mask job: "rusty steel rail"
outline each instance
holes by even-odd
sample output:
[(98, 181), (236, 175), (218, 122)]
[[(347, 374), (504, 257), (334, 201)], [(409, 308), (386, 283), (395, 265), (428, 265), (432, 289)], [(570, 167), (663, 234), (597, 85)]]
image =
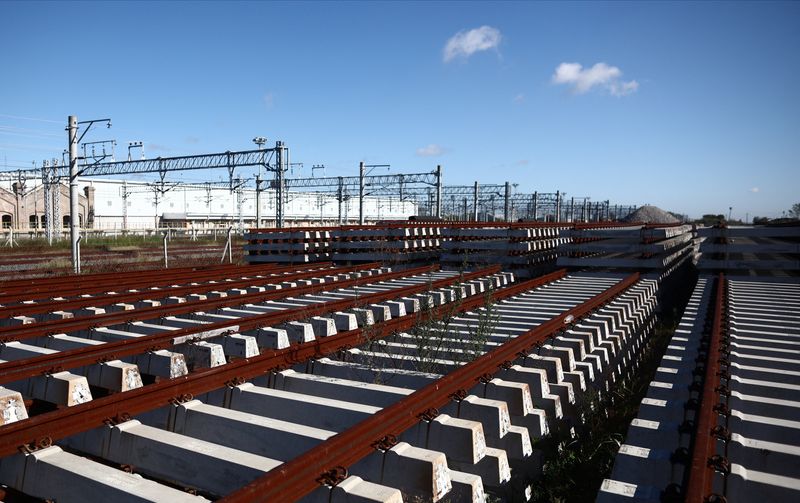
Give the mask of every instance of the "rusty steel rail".
[[(55, 441), (106, 424), (123, 422), (136, 415), (178, 402), (190, 399), (194, 395), (206, 393), (227, 385), (234, 386), (271, 371), (278, 371), (314, 358), (326, 357), (340, 351), (402, 331), (410, 329), (426, 317), (435, 317), (442, 311), (440, 306), (418, 316), (407, 315), (372, 325), (366, 331), (360, 328), (305, 343), (295, 344), (283, 350), (267, 350), (255, 357), (237, 360), (218, 367), (196, 371), (187, 375), (104, 397), (71, 407), (49, 412), (21, 421), (0, 426), (0, 457), (11, 455), (23, 449), (29, 450), (50, 445)], [(562, 278), (567, 274), (563, 269), (545, 276), (493, 291), (493, 299), (501, 300)], [(480, 294), (467, 298), (456, 307), (456, 312), (461, 313), (483, 306), (486, 300)], [(452, 282), (460, 282), (462, 278), (454, 277)]]
[(353, 267), (333, 269), (317, 268), (290, 268), (267, 272), (259, 278), (239, 279), (194, 285), (171, 287), (155, 290), (143, 290), (131, 293), (127, 292), (111, 294), (106, 294), (102, 297), (79, 298), (66, 301), (51, 301), (32, 304), (21, 304), (0, 308), (0, 318), (5, 318), (17, 316), (48, 313), (56, 310), (66, 311), (85, 307), (107, 305), (115, 303), (133, 302), (165, 296), (177, 296), (185, 294), (201, 294), (216, 290), (252, 286), (256, 284), (277, 280), (284, 281), (291, 281), (305, 279), (315, 276), (348, 272), (352, 269), (362, 270), (366, 268), (378, 267), (379, 263), (372, 263)]
[[(717, 415), (728, 409), (724, 403), (720, 403), (717, 397), (727, 388), (720, 381), (727, 371), (727, 359), (724, 355), (724, 324), (726, 293), (727, 284), (724, 274), (720, 273), (717, 279), (717, 289), (713, 306), (711, 332), (706, 361), (702, 392), (699, 405), (687, 484), (685, 495), (687, 503), (702, 503), (720, 495), (712, 494), (714, 474), (716, 470), (726, 472), (728, 462), (724, 457), (716, 454), (716, 443), (718, 438), (725, 436), (725, 429), (717, 425)], [(724, 501), (722, 497), (713, 501)]]
[[(100, 327), (106, 327), (136, 321), (148, 320), (209, 310), (283, 298), (292, 295), (312, 294), (330, 289), (333, 284), (339, 287), (358, 286), (365, 282), (389, 279), (409, 275), (408, 271), (393, 272), (337, 282), (258, 292), (209, 300), (196, 300), (182, 303), (156, 306), (124, 311), (119, 311), (94, 315), (46, 321), (22, 325), (0, 327), (0, 343), (30, 339), (60, 333), (66, 333)], [(361, 271), (372, 264), (359, 265), (324, 270), (325, 273), (345, 273)], [(299, 279), (321, 275), (319, 271), (312, 271), (284, 278), (289, 279)], [(430, 270), (434, 266), (423, 266), (409, 271), (423, 272)]]
[[(223, 266), (211, 270), (192, 268), (184, 272), (157, 270), (153, 269), (120, 274), (106, 278), (89, 281), (83, 281), (69, 277), (70, 281), (60, 284), (50, 284), (15, 287), (11, 289), (0, 288), (0, 302), (5, 303), (22, 300), (37, 300), (31, 296), (43, 294), (49, 297), (64, 295), (73, 295), (99, 293), (104, 293), (111, 289), (122, 289), (164, 287), (170, 286), (176, 283), (188, 283), (194, 281), (219, 278), (221, 274), (243, 274), (255, 275), (273, 273), (298, 268), (290, 266), (264, 268), (257, 266)], [(331, 263), (314, 264), (319, 267), (331, 267)]]
[[(146, 352), (170, 348), (176, 344), (198, 339), (204, 334), (214, 334), (210, 337), (222, 336), (227, 332), (238, 332), (254, 330), (258, 328), (311, 317), (379, 302), (423, 292), (430, 288), (438, 288), (462, 281), (467, 281), (499, 272), (499, 266), (494, 266), (459, 277), (444, 278), (431, 283), (394, 289), (386, 292), (375, 293), (359, 298), (337, 300), (243, 318), (206, 324), (118, 341), (68, 350), (56, 353), (7, 362), (0, 365), (0, 383), (13, 382), (22, 379), (72, 368), (100, 363)], [(403, 273), (390, 273), (394, 275)]]
[(522, 357), (534, 347), (564, 328), (575, 319), (584, 317), (624, 292), (639, 280), (639, 273), (634, 273), (600, 294), (511, 340), (436, 380), (354, 426), (329, 438), (300, 456), (277, 467), (243, 488), (220, 500), (229, 503), (255, 501), (296, 501), (319, 487), (324, 475), (342, 472), (341, 468), (351, 466), (375, 450), (376, 441), (388, 440), (389, 445), (401, 433), (422, 420), (438, 414), (437, 408), (452, 400), (466, 395), (467, 390)]

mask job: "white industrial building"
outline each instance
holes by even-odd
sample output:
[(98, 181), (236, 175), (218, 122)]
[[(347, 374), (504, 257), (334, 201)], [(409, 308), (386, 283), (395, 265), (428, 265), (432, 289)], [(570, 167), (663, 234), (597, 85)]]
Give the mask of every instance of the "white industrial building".
[[(242, 224), (245, 228), (254, 226), (256, 215), (256, 194), (254, 189), (231, 190), (227, 185), (211, 184), (179, 184), (89, 178), (79, 179), (80, 211), (79, 219), (83, 228), (99, 230), (138, 230), (171, 227), (200, 229)], [(10, 182), (0, 184), (0, 216), (4, 228), (12, 227), (24, 231), (44, 228), (45, 218), (45, 189), (39, 180), (27, 180), (22, 188)], [(287, 223), (294, 225), (339, 222), (339, 203), (335, 195), (304, 192), (287, 192), (283, 214)], [(417, 213), (416, 201), (402, 201), (396, 197), (366, 196), (364, 200), (365, 221), (405, 219)], [(275, 223), (276, 192), (266, 188), (261, 194), (261, 211), (262, 225), (272, 227)], [(54, 199), (62, 225), (69, 226), (69, 186), (63, 182)], [(357, 223), (359, 218), (359, 202), (357, 195), (343, 201), (341, 210), (344, 223)]]

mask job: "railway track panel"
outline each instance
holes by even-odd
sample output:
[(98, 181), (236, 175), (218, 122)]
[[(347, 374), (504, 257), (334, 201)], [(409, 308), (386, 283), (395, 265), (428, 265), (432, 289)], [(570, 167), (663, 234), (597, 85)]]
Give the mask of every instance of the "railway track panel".
[[(4, 318), (12, 315), (14, 306), (31, 306), (58, 300), (70, 300), (89, 297), (96, 295), (108, 296), (147, 290), (165, 289), (216, 282), (223, 284), (236, 279), (257, 279), (289, 272), (299, 272), (295, 267), (251, 267), (226, 266), (204, 269), (193, 268), (170, 270), (153, 270), (134, 273), (124, 273), (88, 275), (77, 278), (57, 278), (50, 280), (13, 281), (3, 285), (0, 294)], [(314, 269), (331, 268), (332, 263), (315, 264)]]
[(792, 501), (800, 497), (800, 447), (797, 378), (800, 366), (796, 345), (800, 332), (800, 284), (796, 279), (744, 277), (727, 277), (701, 276), (635, 421), (631, 424), (610, 478), (604, 481), (597, 501), (710, 501), (752, 501), (762, 498)]
[[(441, 273), (426, 279), (398, 276), (376, 285), (380, 275), (356, 285), (296, 285), (275, 298), (100, 327), (110, 337), (94, 341), (86, 351), (160, 340), (145, 357), (191, 347), (199, 353), (218, 347), (220, 362), (171, 378), (168, 374), (129, 391), (96, 397), (94, 401), (24, 419), (24, 409), (5, 408), (22, 416), (0, 428), (0, 482), (37, 497), (79, 502), (88, 496), (149, 501), (217, 500), (395, 501), (416, 497), (426, 500), (483, 501), (487, 491), (499, 497), (525, 497), (540, 474), (544, 453), (539, 445), (552, 432), (581, 427), (579, 402), (588, 394), (609, 395), (616, 383), (636, 371), (655, 324), (659, 280), (611, 273), (559, 273), (543, 279), (509, 286), (510, 275), (495, 273), (485, 277)], [(69, 357), (68, 370), (103, 367), (97, 360), (85, 360), (69, 346), (88, 334), (47, 335), (47, 339), (63, 345), (57, 353), (38, 357), (40, 362)], [(239, 349), (225, 349), (221, 341), (242, 336)], [(207, 328), (222, 330), (204, 340), (189, 339)], [(125, 343), (111, 342), (112, 330), (130, 334)], [(0, 403), (23, 398), (0, 394)], [(258, 352), (247, 352), (248, 336)], [(376, 302), (357, 302), (371, 294)], [(180, 353), (186, 359), (204, 357)]]
[[(647, 337), (649, 328), (648, 315), (654, 305), (655, 282), (631, 279), (612, 296), (624, 294), (596, 312), (586, 322), (598, 320), (603, 345), (609, 337), (609, 345), (625, 348), (613, 355), (606, 370), (596, 373), (596, 380), (583, 380), (584, 372), (576, 370), (575, 360), (584, 361), (583, 355), (571, 352), (579, 333), (562, 334), (568, 309), (586, 305), (607, 290), (601, 286), (576, 285), (581, 278), (568, 278), (553, 287), (570, 297), (580, 292), (586, 302), (574, 299), (567, 301), (560, 315), (550, 317), (538, 327), (533, 321), (524, 335), (502, 337), (508, 344), (487, 344), (476, 362), (489, 358), (491, 374), (459, 383), (456, 402), (445, 395), (437, 416), (428, 412), (422, 424), (416, 415), (438, 387), (454, 386), (452, 377), (473, 364), (458, 365), (457, 348), (448, 348), (436, 361), (447, 374), (421, 372), (407, 367), (408, 353), (399, 358), (404, 365), (382, 368), (379, 375), (363, 350), (351, 350), (341, 359), (318, 360), (308, 369), (296, 368), (273, 378), (273, 387), (288, 386), (327, 399), (344, 396), (358, 382), (372, 383), (379, 377), (387, 382), (369, 393), (372, 407), (380, 406), (406, 395), (401, 402), (387, 406), (379, 412), (362, 411), (366, 418), (355, 427), (347, 429), (278, 470), (273, 470), (262, 481), (230, 497), (230, 501), (244, 501), (257, 494), (270, 498), (287, 498), (289, 494), (301, 494), (320, 485), (315, 480), (339, 461), (350, 468), (350, 473), (374, 482), (400, 488), (403, 493), (437, 500), (446, 493), (457, 499), (481, 500), (484, 487), (500, 494), (507, 490), (513, 474), (514, 484), (529, 483), (536, 475), (538, 454), (530, 443), (548, 432), (548, 415), (530, 389), (561, 388), (552, 400), (569, 402), (600, 378), (632, 368), (627, 355), (636, 355), (638, 338)], [(529, 349), (521, 355), (517, 349), (498, 361), (488, 356), (497, 351), (506, 351), (516, 340)], [(400, 440), (396, 445), (384, 444), (377, 450), (369, 444), (388, 431)], [(371, 353), (383, 353), (382, 358), (398, 360), (397, 354), (376, 343)], [(324, 499), (339, 486), (317, 489), (312, 498)], [(557, 356), (539, 355), (550, 338)], [(593, 337), (583, 339), (588, 354), (596, 353)], [(441, 458), (425, 450), (442, 453), (452, 479), (447, 480)], [(313, 413), (294, 419), (306, 425)], [(309, 381), (326, 382), (325, 386), (310, 386)], [(462, 421), (463, 429), (454, 429), (453, 421)], [(536, 313), (536, 300), (530, 302), (530, 312)], [(522, 342), (531, 335), (542, 340)], [(411, 334), (401, 334), (393, 339), (409, 338)], [(396, 469), (386, 470), (386, 463), (391, 463)], [(614, 321), (621, 318), (626, 321), (618, 326)], [(619, 278), (612, 278), (610, 284), (618, 283)], [(358, 456), (366, 448), (366, 458)], [(306, 377), (297, 377), (302, 369)], [(481, 477), (479, 486), (473, 477)], [(550, 291), (547, 298), (558, 293)]]
[[(259, 370), (260, 361), (275, 362), (282, 361), (269, 354), (265, 354), (253, 359), (244, 359), (219, 368), (219, 373), (210, 370), (176, 380), (168, 381), (128, 392), (99, 399), (89, 408), (66, 409), (51, 414), (59, 414), (63, 419), (50, 423), (51, 417), (46, 414), (16, 424), (25, 431), (31, 428), (38, 431), (44, 424), (53, 424), (52, 428), (41, 430), (55, 432), (51, 438), (61, 439), (69, 436), (69, 432), (85, 431), (93, 426), (87, 424), (86, 414), (94, 418), (111, 417), (125, 417), (109, 411), (116, 410), (115, 405), (119, 401), (133, 403), (136, 399), (137, 407), (125, 409), (136, 412), (160, 406), (158, 400), (148, 398), (161, 389), (160, 397), (177, 396), (179, 390), (188, 391), (209, 390), (220, 387), (231, 380), (230, 376), (254, 376), (263, 374), (264, 369), (273, 368), (268, 365)], [(26, 480), (31, 487), (16, 485), (14, 487), (36, 495), (59, 489), (59, 500), (69, 501), (71, 497), (80, 499), (103, 485), (104, 478), (100, 475), (92, 475), (109, 469), (107, 460), (104, 464), (96, 461), (82, 460), (73, 469), (65, 471), (62, 461), (68, 459), (74, 461), (72, 453), (65, 452), (58, 447), (47, 447), (48, 441), (34, 442), (33, 447), (44, 447), (30, 454), (6, 457), (0, 463), (0, 472), (3, 476), (3, 481), (11, 481), (15, 484), (20, 484)], [(205, 459), (227, 460), (235, 464), (243, 456), (234, 456), (232, 452), (206, 443), (181, 437), (180, 443), (189, 441), (189, 447), (174, 446), (171, 451), (165, 447), (154, 449), (165, 456), (167, 452), (181, 452), (186, 458), (191, 459), (192, 463), (181, 463), (182, 467), (192, 466), (188, 470), (198, 477), (196, 468), (205, 466), (200, 458)], [(128, 481), (114, 488), (106, 487), (105, 491), (111, 491), (121, 498), (143, 491), (150, 495), (148, 487)], [(303, 349), (319, 356), (320, 347), (324, 347), (329, 341), (317, 341), (301, 345), (301, 349), (285, 350), (286, 356), (296, 357)], [(502, 274), (495, 274), (479, 280), (486, 289), (491, 283), (495, 288), (503, 285), (511, 278)], [(9, 447), (19, 441), (9, 440), (9, 435), (13, 436), (14, 425), (8, 425), (4, 430), (0, 429), (0, 437), (5, 437), (5, 452), (9, 454)], [(88, 485), (91, 490), (83, 491), (60, 485), (57, 480), (65, 480), (68, 478), (74, 482), (82, 482)], [(262, 470), (269, 466), (269, 461), (245, 455), (247, 462)], [(375, 494), (373, 485), (367, 482), (362, 482), (351, 489), (369, 494)], [(413, 321), (413, 317), (402, 316), (384, 323), (377, 323), (375, 327), (400, 322), (399, 326)], [(140, 434), (143, 431), (153, 433), (145, 428), (132, 428), (131, 431), (136, 431), (135, 437), (140, 439), (147, 437), (151, 442), (153, 435)], [(474, 280), (468, 278), (464, 285), (464, 291), (477, 292)], [(158, 501), (176, 501), (173, 494), (167, 490)], [(205, 487), (213, 477), (199, 476), (204, 482), (201, 486)], [(441, 289), (449, 298), (453, 288)], [(154, 468), (148, 466), (139, 473), (147, 473)], [(333, 344), (338, 336), (327, 337)], [(46, 489), (32, 487), (36, 484), (43, 485)], [(115, 476), (104, 480), (112, 480), (119, 477), (115, 471)], [(166, 432), (158, 438), (171, 437)], [(161, 480), (169, 485), (168, 476)], [(196, 384), (195, 388), (188, 384), (189, 380)], [(250, 367), (250, 374), (241, 370)], [(453, 282), (458, 283), (460, 277), (454, 277)], [(143, 448), (135, 451), (139, 453), (147, 451)], [(159, 456), (151, 454), (151, 460)], [(111, 420), (108, 425), (114, 425), (115, 421)], [(163, 388), (167, 388), (173, 391), (165, 392)], [(166, 405), (167, 398), (161, 398)], [(352, 337), (345, 333), (342, 337)], [(130, 449), (122, 449), (130, 454)], [(377, 494), (384, 489), (378, 488)], [(99, 423), (103, 420), (93, 419)], [(352, 480), (348, 485), (354, 486)], [(114, 429), (116, 425), (108, 427)], [(150, 442), (151, 447), (156, 444)], [(48, 482), (43, 481), (50, 477)]]
[[(177, 377), (188, 372), (187, 363), (192, 367), (211, 367), (224, 364), (227, 358), (245, 358), (257, 354), (260, 348), (283, 348), (291, 341), (303, 342), (335, 334), (338, 328), (355, 328), (357, 314), (341, 312), (364, 303), (367, 314), (380, 313), (381, 320), (405, 314), (406, 303), (412, 311), (417, 304), (405, 296), (455, 281), (459, 276), (455, 273), (418, 274), (429, 269), (421, 268), (407, 273), (372, 274), (380, 271), (365, 270), (354, 273), (363, 277), (350, 280), (342, 274), (338, 283), (328, 283), (327, 289), (305, 287), (292, 290), (298, 294), (307, 291), (312, 293), (263, 304), (248, 304), (247, 310), (223, 308), (222, 315), (196, 313), (196, 309), (181, 308), (192, 315), (187, 317), (167, 316), (149, 323), (131, 321), (119, 327), (106, 322), (107, 327), (91, 318), (81, 325), (89, 334), (44, 336), (47, 332), (40, 333), (42, 347), (14, 342), (6, 344), (0, 356), (18, 360), (0, 365), (0, 383), (28, 377), (28, 381), (7, 385), (27, 393), (32, 384), (67, 378), (51, 369), (84, 367), (78, 370), (88, 377), (91, 384), (115, 391), (123, 391), (137, 386), (140, 379), (131, 376), (130, 363), (135, 364), (141, 373), (163, 378)], [(471, 287), (478, 274), (462, 275)], [(116, 358), (123, 358), (127, 363), (118, 362)], [(279, 328), (269, 328), (270, 323)]]

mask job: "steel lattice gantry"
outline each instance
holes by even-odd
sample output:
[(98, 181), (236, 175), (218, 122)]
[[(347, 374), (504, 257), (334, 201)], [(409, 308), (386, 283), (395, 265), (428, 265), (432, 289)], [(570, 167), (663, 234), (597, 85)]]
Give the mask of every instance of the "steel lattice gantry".
[[(442, 206), (442, 166), (437, 166), (436, 171), (421, 173), (383, 175), (366, 175), (365, 164), (361, 163), (359, 176), (320, 177), (316, 178), (287, 179), (283, 182), (287, 192), (291, 189), (323, 189), (319, 192), (334, 192), (339, 205), (339, 222), (342, 223), (343, 216), (342, 211), (343, 202), (349, 200), (357, 192), (359, 200), (359, 223), (364, 224), (364, 213), (363, 204), (365, 196), (386, 195), (397, 195), (401, 201), (408, 199), (408, 195), (417, 191), (428, 191), (432, 194), (435, 207), (434, 213), (440, 216)], [(418, 187), (423, 184), (428, 187)]]
[[(494, 218), (494, 207), (497, 201), (505, 200), (509, 184), (480, 184), (476, 182), (472, 185), (461, 185), (443, 186), (441, 191), (442, 211), (439, 216), (467, 220), (478, 220), (480, 213), (489, 214)], [(415, 188), (407, 190), (403, 196), (416, 199), (421, 214), (429, 216), (436, 216), (433, 210), (436, 195), (432, 189), (424, 188)]]

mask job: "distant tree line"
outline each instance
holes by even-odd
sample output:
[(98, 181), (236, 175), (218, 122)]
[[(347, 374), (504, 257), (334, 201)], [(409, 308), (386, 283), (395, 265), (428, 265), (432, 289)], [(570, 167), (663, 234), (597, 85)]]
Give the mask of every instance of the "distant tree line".
[(782, 216), (780, 218), (772, 219), (765, 217), (754, 216), (753, 221), (753, 225), (762, 225), (770, 223), (780, 223), (784, 222), (800, 220), (800, 203), (796, 203), (788, 210), (782, 212)]
[[(772, 219), (767, 217), (754, 216), (752, 220), (752, 225), (764, 225), (770, 223), (782, 223), (800, 220), (800, 203), (796, 203), (788, 211), (783, 211), (781, 217)], [(744, 225), (749, 223), (738, 219), (727, 220), (724, 214), (705, 214), (699, 219), (694, 220), (695, 224), (706, 226), (711, 226), (723, 223), (730, 225)]]

